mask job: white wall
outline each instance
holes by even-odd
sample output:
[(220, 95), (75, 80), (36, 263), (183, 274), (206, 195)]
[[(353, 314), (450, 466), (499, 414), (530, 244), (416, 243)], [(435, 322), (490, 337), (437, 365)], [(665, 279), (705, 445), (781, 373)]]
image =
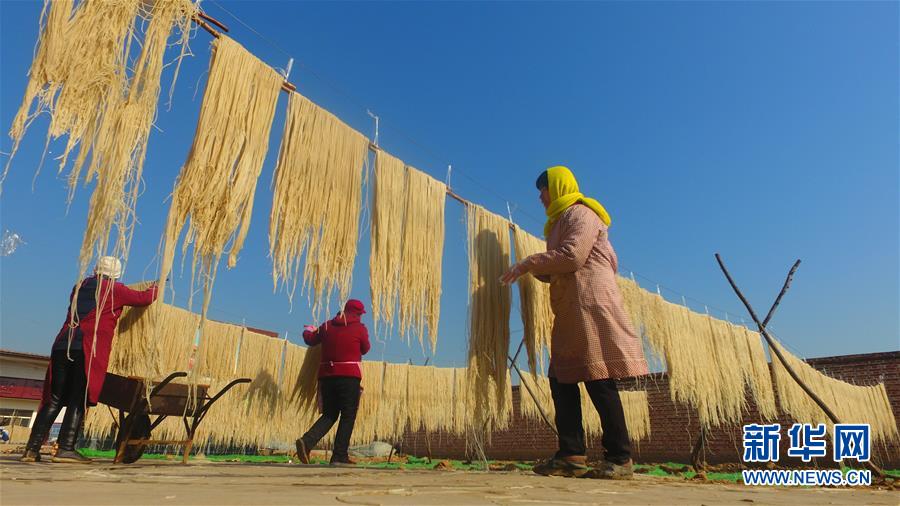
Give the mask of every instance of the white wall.
[(47, 369), (47, 363), (39, 364), (34, 361), (24, 360), (20, 358), (0, 356), (0, 376), (29, 379), (43, 380)]

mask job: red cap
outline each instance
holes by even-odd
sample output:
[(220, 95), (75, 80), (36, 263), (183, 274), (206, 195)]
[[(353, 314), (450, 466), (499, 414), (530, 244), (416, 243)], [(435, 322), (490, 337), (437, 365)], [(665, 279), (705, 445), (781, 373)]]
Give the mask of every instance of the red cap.
[(359, 314), (364, 314), (366, 313), (364, 305), (362, 302), (356, 299), (351, 299), (346, 302), (344, 309), (344, 312), (349, 312)]

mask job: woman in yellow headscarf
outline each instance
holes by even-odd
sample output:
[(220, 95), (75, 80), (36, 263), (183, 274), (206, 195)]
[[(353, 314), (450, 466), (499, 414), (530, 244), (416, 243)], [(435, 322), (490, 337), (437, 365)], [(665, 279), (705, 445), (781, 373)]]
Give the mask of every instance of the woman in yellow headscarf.
[[(617, 257), (608, 237), (609, 214), (599, 202), (580, 193), (576, 179), (568, 168), (559, 166), (543, 171), (536, 183), (547, 217), (545, 228), (547, 251), (527, 257), (511, 268), (501, 279), (509, 284), (528, 272), (542, 281), (550, 283), (551, 306), (554, 316), (551, 338), (550, 383), (556, 414), (556, 424), (559, 435), (559, 450), (554, 457), (534, 468), (538, 474), (622, 479), (632, 477), (631, 449), (625, 418), (615, 379), (648, 374), (648, 369), (641, 343), (626, 311), (616, 281)], [(579, 386), (582, 381), (600, 415), (603, 430), (602, 443), (605, 450), (605, 464), (590, 471), (586, 466), (586, 455)]]

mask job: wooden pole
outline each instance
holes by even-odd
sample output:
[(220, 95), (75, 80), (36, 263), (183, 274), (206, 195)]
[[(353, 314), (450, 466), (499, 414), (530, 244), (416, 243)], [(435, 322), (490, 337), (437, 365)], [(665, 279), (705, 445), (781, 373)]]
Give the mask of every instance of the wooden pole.
[(698, 437), (692, 448), (691, 455), (691, 465), (698, 474), (705, 471), (705, 459), (701, 456), (705, 447), (707, 439), (707, 431), (705, 426), (701, 425)]
[[(523, 348), (525, 339), (523, 337), (514, 356), (512, 357), (508, 357), (510, 364), (516, 371), (520, 378), (520, 386), (524, 388), (531, 397), (536, 405), (541, 416), (544, 421), (553, 432), (558, 435), (555, 425), (549, 420), (549, 416), (545, 413), (536, 396), (527, 383), (521, 381), (523, 374), (517, 364), (517, 360)], [(520, 404), (521, 402), (521, 388), (520, 390)]]
[[(787, 362), (779, 349), (766, 329), (765, 325), (761, 322), (750, 304), (737, 286), (726, 267), (719, 253), (715, 253), (715, 257), (726, 278), (734, 291), (743, 304), (758, 327), (761, 334), (766, 340), (773, 355), (776, 356), (790, 376), (800, 387), (818, 406), (834, 424), (840, 423), (839, 419), (817, 394), (816, 394), (802, 381), (794, 370)], [(883, 470), (873, 462), (869, 461), (864, 464), (877, 475), (882, 478), (886, 476)], [(784, 287), (789, 286), (792, 276), (799, 264), (799, 259), (789, 274)]]
[[(520, 378), (520, 386), (524, 386), (529, 395), (531, 396), (542, 418), (549, 428), (558, 436), (559, 436), (558, 432), (554, 424), (550, 420), (548, 415), (547, 415), (538, 401), (535, 394), (528, 385), (526, 382), (521, 381), (523, 374), (512, 358), (509, 358), (511, 366), (515, 369)], [(520, 398), (521, 396), (521, 389), (520, 391)]]
[[(693, 446), (691, 454), (691, 463), (697, 473), (701, 472), (705, 467), (705, 461), (701, 457), (707, 441), (707, 432), (705, 427), (701, 426), (698, 437)], [(780, 303), (790, 286), (794, 275), (802, 261), (798, 259), (791, 268), (780, 292), (775, 300), (762, 324), (765, 328), (773, 316)]]
[[(192, 21), (201, 28), (202, 28), (215, 38), (220, 38), (222, 34), (205, 21), (208, 20), (220, 27), (225, 27), (221, 23), (202, 13), (199, 14), (192, 16)], [(290, 92), (296, 92), (296, 86), (292, 83), (286, 80), (281, 85), (283, 91)], [(223, 31), (228, 32), (227, 28), (223, 28)]]

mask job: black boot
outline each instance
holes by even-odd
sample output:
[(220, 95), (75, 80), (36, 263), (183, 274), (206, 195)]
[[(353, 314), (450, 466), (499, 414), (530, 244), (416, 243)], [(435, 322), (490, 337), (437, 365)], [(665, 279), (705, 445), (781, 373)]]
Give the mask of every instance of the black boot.
[(20, 459), (21, 462), (38, 462), (41, 460), (40, 451), (42, 445), (48, 434), (51, 421), (48, 422), (50, 415), (55, 417), (58, 410), (51, 405), (43, 406), (36, 417), (34, 422), (25, 448), (25, 452)]
[(83, 456), (75, 450), (75, 445), (82, 426), (84, 410), (83, 405), (79, 404), (80, 405), (67, 407), (66, 414), (59, 434), (58, 443), (58, 449), (51, 462), (60, 463), (91, 463), (92, 460)]

